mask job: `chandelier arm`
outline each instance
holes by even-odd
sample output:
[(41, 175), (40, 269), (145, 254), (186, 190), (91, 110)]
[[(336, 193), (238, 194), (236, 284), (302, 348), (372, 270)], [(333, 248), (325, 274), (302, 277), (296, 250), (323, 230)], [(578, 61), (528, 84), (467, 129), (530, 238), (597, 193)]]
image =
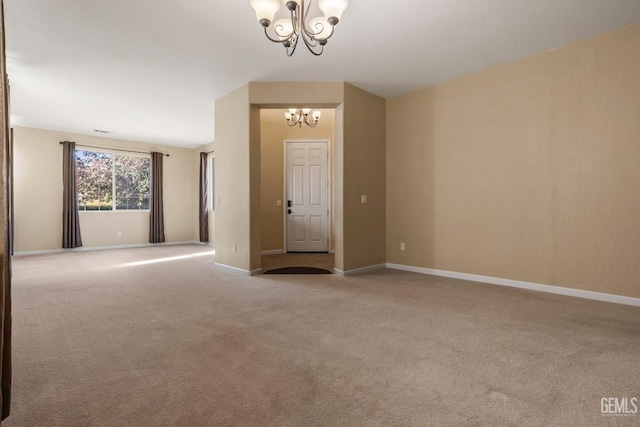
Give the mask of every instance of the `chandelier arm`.
[[(316, 40), (314, 38), (314, 43), (310, 43), (307, 39), (307, 38), (303, 36), (303, 40), (306, 46), (310, 52), (316, 56), (320, 56), (323, 52), (324, 44), (318, 44)], [(320, 50), (321, 51), (317, 52), (313, 49), (320, 45)]]
[(302, 22), (300, 27), (301, 33), (303, 32), (312, 39), (315, 40), (314, 36), (321, 33), (321, 31), (317, 33), (310, 31), (307, 27), (307, 19), (309, 11), (311, 8), (313, 0), (309, 0), (308, 8), (304, 6), (306, 0), (301, 0), (301, 4)]
[(285, 47), (287, 56), (291, 57), (294, 53), (296, 49), (300, 36), (299, 31), (300, 22), (299, 21), (299, 11), (296, 9), (291, 9), (290, 11), (292, 27), (292, 32), (289, 37), (289, 38), (285, 41), (289, 43), (282, 42)]
[(313, 0), (309, 0), (309, 4), (308, 7), (305, 7), (305, 0), (301, 0), (301, 4), (302, 22), (302, 28), (306, 33), (306, 28), (307, 16), (313, 2)]
[(311, 36), (305, 37), (303, 34), (303, 40), (305, 40), (308, 46), (317, 47), (318, 43), (319, 45), (319, 40), (316, 39)]
[(297, 25), (296, 25), (298, 21), (297, 14), (294, 10), (289, 11), (291, 12), (292, 31), (287, 35), (282, 35), (278, 33), (277, 27), (282, 28), (282, 25), (273, 25), (273, 31), (278, 38), (275, 38), (269, 35), (267, 30), (271, 27), (264, 27), (265, 36), (271, 41), (275, 43), (280, 43), (284, 44), (291, 41), (293, 37), (295, 37), (298, 33), (297, 29)]
[(317, 23), (320, 25), (322, 25), (322, 29), (315, 33), (305, 27), (303, 29), (306, 34), (315, 40), (321, 40), (325, 41), (332, 37), (332, 34), (333, 36), (335, 30), (335, 26), (330, 24), (327, 24), (331, 26), (331, 31), (329, 35), (325, 38), (319, 39), (317, 39), (314, 37), (320, 34), (324, 31), (325, 24)]
[(329, 35), (325, 38), (320, 39), (325, 41), (331, 38), (333, 35), (335, 31), (335, 25), (332, 25), (329, 23), (325, 24), (321, 24), (323, 25), (322, 31), (321, 31), (317, 34), (320, 34), (324, 29), (325, 25), (329, 25), (331, 28)]
[(318, 121), (314, 119), (313, 115), (311, 115), (311, 121), (309, 121), (309, 114), (305, 114), (304, 117), (304, 122), (310, 127), (314, 127), (317, 125)]
[(294, 39), (293, 43), (289, 45), (290, 46), (285, 45), (287, 56), (291, 57), (295, 51), (298, 43), (299, 36), (293, 36), (292, 38)]
[[(303, 10), (299, 11), (296, 9), (292, 10), (290, 10), (292, 27), (292, 33), (297, 35), (300, 31), (299, 32), (300, 26), (300, 13)], [(300, 2), (304, 4), (304, 1)]]
[(284, 39), (283, 40), (277, 39), (272, 38), (268, 33), (268, 31), (267, 33), (268, 27), (265, 27), (264, 29), (265, 35), (269, 40), (275, 43), (282, 43), (288, 41), (292, 40), (291, 39), (294, 35), (294, 33), (292, 33)]
[[(313, 2), (313, 0), (309, 0), (309, 6), (305, 11), (303, 7), (304, 13), (304, 17), (301, 28), (306, 34), (314, 40), (320, 40), (315, 37), (323, 32), (325, 28), (325, 24), (319, 24), (323, 26), (319, 31), (315, 32), (311, 29), (307, 28), (306, 24), (307, 20), (307, 16)], [(335, 30), (335, 26), (327, 22), (328, 25), (331, 25), (331, 30), (330, 34), (325, 38), (320, 39), (325, 41), (332, 37)], [(301, 3), (304, 3), (304, 0), (302, 0)]]

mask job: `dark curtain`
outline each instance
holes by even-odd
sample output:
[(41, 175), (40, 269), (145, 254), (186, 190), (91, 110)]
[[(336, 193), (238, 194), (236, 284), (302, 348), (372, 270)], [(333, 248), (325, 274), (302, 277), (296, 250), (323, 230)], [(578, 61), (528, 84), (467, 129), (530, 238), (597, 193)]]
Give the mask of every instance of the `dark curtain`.
[(73, 248), (82, 246), (79, 218), (76, 176), (75, 142), (65, 141), (63, 143), (63, 225), (62, 248)]
[(164, 154), (159, 152), (151, 152), (151, 189), (150, 212), (150, 228), (149, 243), (158, 243), (165, 242), (164, 226), (163, 205), (163, 160)]
[(10, 415), (11, 388), (12, 376), (11, 343), (12, 331), (11, 302), (11, 265), (10, 230), (12, 226), (9, 203), (10, 197), (9, 191), (10, 187), (10, 156), (9, 93), (8, 81), (6, 73), (5, 37), (4, 16), (4, 2), (0, 0), (0, 73), (2, 84), (0, 84), (0, 109), (2, 109), (0, 116), (0, 160), (1, 164), (0, 185), (0, 201), (2, 205), (0, 212), (0, 221), (2, 228), (0, 235), (1, 246), (0, 279), (0, 412), (2, 421)]
[(14, 184), (13, 161), (13, 127), (10, 130), (7, 153), (8, 179), (8, 192), (9, 214), (9, 241), (10, 255), (14, 256)]
[(207, 169), (207, 160), (208, 154), (205, 152), (201, 152), (200, 155), (199, 196), (199, 226), (200, 242), (209, 242), (208, 212), (208, 192)]

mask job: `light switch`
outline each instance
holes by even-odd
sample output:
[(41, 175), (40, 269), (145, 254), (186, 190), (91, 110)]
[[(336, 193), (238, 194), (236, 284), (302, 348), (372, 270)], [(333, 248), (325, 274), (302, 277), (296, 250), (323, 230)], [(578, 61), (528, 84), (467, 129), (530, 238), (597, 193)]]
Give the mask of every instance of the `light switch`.
[(361, 195), (361, 204), (366, 204), (367, 202), (367, 195)]

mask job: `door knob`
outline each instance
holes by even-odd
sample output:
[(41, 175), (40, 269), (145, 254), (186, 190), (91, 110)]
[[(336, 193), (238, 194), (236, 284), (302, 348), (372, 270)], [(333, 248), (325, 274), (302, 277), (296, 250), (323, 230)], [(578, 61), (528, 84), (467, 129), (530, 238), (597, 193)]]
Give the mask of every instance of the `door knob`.
[(290, 210), (289, 208), (287, 211), (288, 214), (291, 214), (292, 212), (291, 208)]

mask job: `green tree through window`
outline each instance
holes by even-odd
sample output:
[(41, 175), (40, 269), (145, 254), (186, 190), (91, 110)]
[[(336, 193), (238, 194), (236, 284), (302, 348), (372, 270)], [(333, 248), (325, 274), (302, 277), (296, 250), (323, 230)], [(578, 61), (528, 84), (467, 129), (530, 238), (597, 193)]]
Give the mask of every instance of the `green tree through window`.
[(127, 156), (115, 155), (115, 162), (116, 192), (116, 210), (134, 210), (149, 209), (150, 183), (150, 158), (145, 157)]
[[(79, 210), (95, 211), (114, 210), (144, 210), (149, 209), (150, 165), (150, 158), (146, 157), (130, 155), (115, 155), (111, 153), (85, 150), (76, 150), (76, 173), (78, 189), (78, 202)], [(114, 193), (116, 202), (114, 208)]]

